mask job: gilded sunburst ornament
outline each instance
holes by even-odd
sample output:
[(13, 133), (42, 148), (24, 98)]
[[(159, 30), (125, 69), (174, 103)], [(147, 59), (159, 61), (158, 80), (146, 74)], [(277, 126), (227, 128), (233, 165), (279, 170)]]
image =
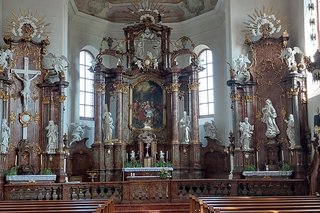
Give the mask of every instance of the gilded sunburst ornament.
[(32, 13), (30, 10), (26, 12), (20, 10), (20, 14), (15, 14), (15, 12), (12, 12), (12, 16), (8, 21), (9, 23), (7, 27), (7, 35), (10, 35), (18, 38), (22, 38), (26, 40), (40, 40), (47, 35), (46, 29), (49, 24), (48, 24), (44, 22), (44, 18), (35, 13)]
[(249, 20), (243, 24), (247, 25), (246, 26), (246, 29), (243, 31), (248, 35), (252, 35), (255, 37), (262, 38), (260, 37), (266, 38), (276, 33), (279, 33), (282, 27), (281, 26), (281, 21), (278, 17), (278, 13), (274, 13), (272, 9), (265, 9), (263, 6), (263, 9), (259, 11), (255, 10), (255, 14), (251, 15), (247, 15), (249, 16)]

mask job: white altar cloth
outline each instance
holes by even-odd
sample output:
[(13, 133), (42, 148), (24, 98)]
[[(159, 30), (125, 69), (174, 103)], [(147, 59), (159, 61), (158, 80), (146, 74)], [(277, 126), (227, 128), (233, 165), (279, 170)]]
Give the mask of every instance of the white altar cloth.
[(17, 183), (34, 182), (49, 182), (51, 183), (56, 181), (56, 175), (12, 175), (10, 176), (6, 176), (6, 181), (10, 183)]
[(242, 172), (243, 176), (248, 177), (252, 177), (256, 176), (261, 177), (282, 177), (282, 178), (286, 177), (290, 177), (292, 175), (292, 171), (244, 171)]

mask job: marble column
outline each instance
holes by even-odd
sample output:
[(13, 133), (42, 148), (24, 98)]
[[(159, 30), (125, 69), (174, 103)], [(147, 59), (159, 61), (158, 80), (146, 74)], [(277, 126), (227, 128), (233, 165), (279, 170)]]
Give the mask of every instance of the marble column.
[(181, 85), (182, 84), (178, 83), (178, 78), (177, 73), (173, 73), (172, 80), (172, 82), (169, 87), (169, 90), (171, 94), (171, 98), (172, 106), (171, 113), (168, 114), (168, 116), (171, 116), (172, 128), (172, 137), (171, 141), (172, 147), (172, 162), (173, 166), (175, 169), (173, 173), (173, 178), (180, 178), (180, 151), (179, 145), (180, 145), (179, 141), (179, 137), (178, 110), (178, 97), (179, 89)]

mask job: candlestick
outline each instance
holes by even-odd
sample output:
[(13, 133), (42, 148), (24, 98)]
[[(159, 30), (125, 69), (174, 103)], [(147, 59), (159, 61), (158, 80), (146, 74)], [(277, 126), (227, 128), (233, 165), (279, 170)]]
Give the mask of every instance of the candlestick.
[(284, 152), (282, 148), (281, 153), (281, 157), (283, 163), (284, 161)]
[(168, 151), (166, 151), (166, 160), (168, 163)]

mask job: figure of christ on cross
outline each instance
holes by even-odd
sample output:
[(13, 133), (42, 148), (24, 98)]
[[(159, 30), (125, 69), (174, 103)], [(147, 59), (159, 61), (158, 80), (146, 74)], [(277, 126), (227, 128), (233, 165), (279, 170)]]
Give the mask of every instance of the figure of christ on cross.
[[(30, 88), (32, 80), (34, 80), (37, 76), (41, 74), (41, 71), (37, 70), (29, 70), (29, 59), (28, 57), (24, 57), (24, 69), (14, 69), (13, 71), (15, 74), (16, 78), (22, 81), (23, 85), (23, 89), (21, 90), (21, 94), (23, 98), (23, 106), (25, 111), (27, 111), (27, 107), (28, 103), (30, 100), (30, 92), (31, 94)], [(33, 75), (33, 77), (29, 78), (31, 77), (28, 75)], [(18, 75), (21, 74), (22, 74), (22, 76)]]

